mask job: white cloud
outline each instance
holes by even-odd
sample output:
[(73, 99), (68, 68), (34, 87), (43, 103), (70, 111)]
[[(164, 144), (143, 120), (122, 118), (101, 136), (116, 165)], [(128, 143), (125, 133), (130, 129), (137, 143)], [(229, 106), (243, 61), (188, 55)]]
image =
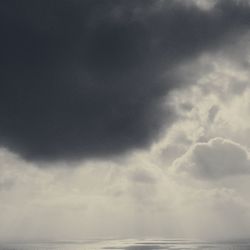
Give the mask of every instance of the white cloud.
[(185, 172), (193, 175), (198, 178), (211, 179), (217, 179), (233, 175), (242, 175), (250, 173), (250, 162), (249, 153), (246, 148), (242, 147), (241, 145), (226, 139), (218, 138), (212, 138), (209, 142), (205, 143), (197, 143), (190, 148), (185, 154), (174, 162), (174, 167), (178, 171)]
[[(185, 180), (179, 176), (172, 177), (167, 170), (161, 169), (143, 153), (138, 153), (121, 162), (101, 162), (81, 163), (73, 169), (65, 168), (40, 168), (23, 161), (13, 154), (3, 150), (0, 154), (1, 177), (5, 175), (5, 179), (12, 178), (12, 184), (10, 188), (3, 188), (0, 192), (0, 239), (39, 239), (43, 238), (56, 239), (67, 239), (99, 237), (141, 237), (145, 236), (178, 237), (215, 237), (247, 234), (250, 223), (248, 211), (249, 200), (233, 189), (221, 187), (203, 185), (197, 182), (190, 184), (190, 180)], [(215, 226), (215, 230), (210, 229)]]

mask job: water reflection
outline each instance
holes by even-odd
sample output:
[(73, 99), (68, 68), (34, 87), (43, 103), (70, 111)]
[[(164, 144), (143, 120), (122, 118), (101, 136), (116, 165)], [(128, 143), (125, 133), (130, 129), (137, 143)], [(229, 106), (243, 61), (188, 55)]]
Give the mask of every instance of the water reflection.
[(156, 250), (160, 249), (167, 250), (250, 250), (250, 241), (224, 242), (209, 242), (189, 240), (179, 240), (159, 239), (155, 240), (151, 239), (145, 240), (125, 239), (127, 240), (99, 240), (83, 241), (51, 242), (29, 243), (5, 243), (0, 246), (0, 250)]

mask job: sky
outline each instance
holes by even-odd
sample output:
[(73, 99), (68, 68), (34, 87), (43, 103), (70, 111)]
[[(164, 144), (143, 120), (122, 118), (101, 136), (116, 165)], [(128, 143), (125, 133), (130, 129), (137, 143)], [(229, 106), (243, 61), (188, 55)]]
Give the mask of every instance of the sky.
[(86, 0), (82, 1), (76, 0), (1, 0), (0, 5), (1, 58), (0, 65), (0, 240), (83, 239), (87, 238), (160, 237), (170, 238), (233, 239), (250, 237), (250, 121), (250, 43), (250, 2), (246, 0)]

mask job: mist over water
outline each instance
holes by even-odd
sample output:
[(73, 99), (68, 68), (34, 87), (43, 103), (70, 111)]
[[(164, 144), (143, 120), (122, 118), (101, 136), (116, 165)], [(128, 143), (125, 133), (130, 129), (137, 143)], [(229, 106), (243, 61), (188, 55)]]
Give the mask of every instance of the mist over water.
[(127, 250), (155, 250), (159, 249), (166, 250), (232, 250), (250, 250), (250, 241), (217, 241), (219, 242), (211, 241), (185, 240), (183, 239), (125, 239), (123, 240), (97, 240), (75, 241), (60, 241), (32, 243), (6, 243), (0, 245), (0, 250), (85, 250)]

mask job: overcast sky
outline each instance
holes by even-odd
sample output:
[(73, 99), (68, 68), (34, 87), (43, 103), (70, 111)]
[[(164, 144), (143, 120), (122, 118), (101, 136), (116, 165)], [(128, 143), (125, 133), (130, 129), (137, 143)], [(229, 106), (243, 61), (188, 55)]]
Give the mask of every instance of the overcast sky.
[(250, 2), (246, 0), (90, 0), (1, 0), (0, 5), (1, 58), (0, 65), (0, 240), (70, 239), (108, 237), (138, 237), (243, 238), (250, 237), (250, 71)]

